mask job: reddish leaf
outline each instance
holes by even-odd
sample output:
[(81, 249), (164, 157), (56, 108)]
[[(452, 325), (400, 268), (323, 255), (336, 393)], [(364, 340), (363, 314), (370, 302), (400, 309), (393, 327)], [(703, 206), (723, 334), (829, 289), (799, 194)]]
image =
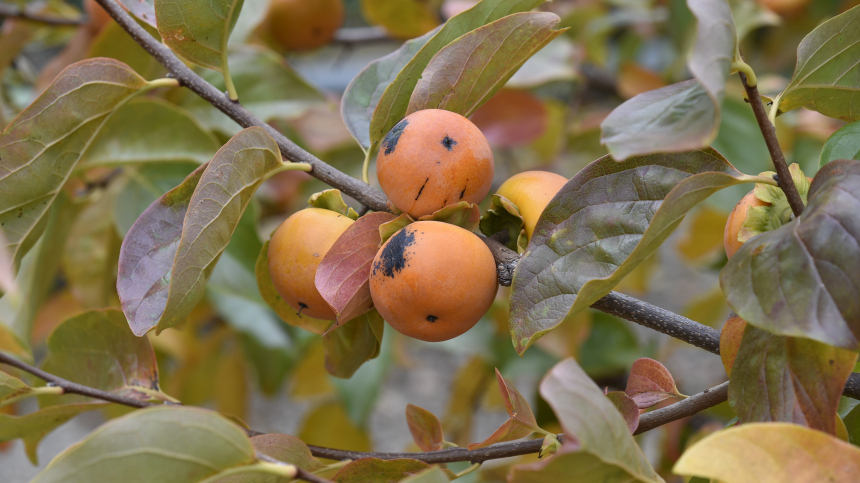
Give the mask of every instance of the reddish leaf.
[(467, 449), (472, 450), (489, 446), (496, 443), (515, 440), (531, 434), (538, 427), (533, 413), (524, 397), (500, 375), (496, 368), (496, 375), (502, 397), (510, 419), (501, 426), (488, 438), (480, 443), (469, 444)]
[(491, 145), (505, 148), (523, 145), (533, 142), (543, 134), (547, 127), (549, 119), (547, 109), (540, 99), (526, 90), (508, 89), (502, 89), (485, 104), (473, 113), (470, 119), (483, 133)]
[(733, 315), (727, 320), (722, 329), (720, 339), (720, 355), (727, 375), (731, 376), (731, 370), (740, 347), (744, 332), (747, 325), (745, 321), (736, 315)]
[(649, 408), (664, 400), (674, 396), (681, 397), (677, 389), (672, 376), (666, 368), (659, 362), (648, 358), (640, 358), (633, 363), (625, 392), (630, 397), (636, 402), (639, 408)]
[(637, 402), (622, 391), (615, 391), (607, 393), (606, 395), (619, 411), (626, 422), (631, 434), (635, 431), (639, 424), (640, 408)]
[(372, 479), (373, 483), (396, 483), (404, 478), (421, 472), (431, 467), (431, 465), (417, 460), (409, 459), (382, 460), (374, 458), (361, 458), (347, 465), (334, 475), (333, 480), (338, 483), (365, 483), (372, 480), (368, 477), (373, 474)]
[(444, 440), (441, 424), (437, 417), (429, 411), (420, 407), (408, 403), (406, 410), (406, 417), (408, 425), (414, 441), (419, 448), (423, 451), (437, 451), (442, 449)]
[(347, 321), (370, 310), (373, 303), (370, 296), (369, 279), (371, 265), (381, 243), (379, 228), (380, 224), (395, 220), (395, 215), (383, 212), (374, 212), (361, 217), (342, 234), (324, 257), (317, 270), (315, 281), (316, 288), (336, 313), (339, 321)]

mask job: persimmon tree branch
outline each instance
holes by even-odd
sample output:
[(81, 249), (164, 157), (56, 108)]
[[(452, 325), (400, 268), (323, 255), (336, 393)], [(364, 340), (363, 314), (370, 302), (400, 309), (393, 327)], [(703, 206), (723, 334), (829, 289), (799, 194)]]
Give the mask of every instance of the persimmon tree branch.
[(47, 16), (35, 13), (29, 12), (25, 9), (20, 9), (6, 4), (0, 3), (0, 17), (15, 18), (40, 23), (59, 26), (63, 26), (68, 25), (72, 26), (85, 24), (81, 19), (70, 19), (54, 16)]
[(284, 158), (291, 162), (301, 162), (310, 164), (313, 168), (310, 174), (333, 187), (338, 189), (365, 205), (376, 211), (388, 211), (384, 194), (370, 186), (336, 169), (298, 146), (272, 127), (254, 115), (238, 102), (231, 101), (229, 97), (210, 84), (188, 67), (166, 46), (155, 39), (145, 30), (114, 0), (96, 0), (125, 31), (143, 48), (168, 70), (173, 78), (218, 109), (244, 128), (255, 126), (263, 127), (275, 140)]
[(765, 110), (765, 107), (756, 85), (749, 86), (747, 76), (742, 72), (738, 72), (750, 104), (754, 112), (756, 120), (762, 133), (777, 173), (777, 182), (785, 194), (792, 211), (797, 218), (804, 211), (804, 204), (791, 176), (783, 153), (778, 142), (774, 126), (770, 121)]

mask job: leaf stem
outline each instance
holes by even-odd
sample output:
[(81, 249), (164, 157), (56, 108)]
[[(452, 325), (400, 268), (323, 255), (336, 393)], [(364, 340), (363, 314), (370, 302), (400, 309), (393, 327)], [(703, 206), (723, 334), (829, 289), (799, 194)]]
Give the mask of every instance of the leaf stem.
[(733, 72), (738, 72), (742, 73), (746, 76), (747, 80), (751, 86), (757, 86), (757, 78), (753, 70), (740, 56), (741, 55), (736, 55), (736, 57), (732, 64), (731, 68)]
[[(778, 178), (778, 185), (784, 192), (795, 217), (799, 217), (804, 209), (804, 204), (794, 183), (776, 136), (774, 125), (769, 119), (757, 88), (754, 84), (749, 86), (745, 72), (739, 72), (740, 77), (771, 156)], [(772, 110), (776, 109), (776, 104)]]
[(371, 157), (373, 150), (371, 145), (365, 153), (365, 157), (363, 162), (362, 171), (362, 178), (365, 183), (369, 184), (369, 166)]
[(22, 393), (16, 396), (0, 401), (0, 407), (31, 397), (35, 397), (45, 395), (61, 395), (65, 392), (61, 387), (55, 386), (45, 386), (32, 388), (28, 392)]
[(147, 90), (156, 88), (161, 87), (179, 87), (180, 85), (179, 80), (172, 78), (161, 78), (147, 82)]
[(222, 54), (222, 72), (225, 82), (229, 99), (234, 102), (238, 102), (238, 95), (230, 73), (229, 66), (226, 53)]

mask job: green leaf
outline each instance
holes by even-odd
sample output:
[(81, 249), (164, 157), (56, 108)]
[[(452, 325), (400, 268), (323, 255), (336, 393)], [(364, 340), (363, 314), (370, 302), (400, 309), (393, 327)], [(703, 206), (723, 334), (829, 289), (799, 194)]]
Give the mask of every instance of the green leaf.
[(407, 92), (410, 96), (420, 79), (421, 74), (434, 56), (444, 47), (459, 37), (480, 27), (513, 13), (527, 11), (543, 3), (546, 0), (496, 0), (494, 1), (483, 1), (471, 8), (449, 19), (442, 27), (399, 72), (393, 81), (388, 84), (375, 107), (371, 105), (374, 110), (370, 125), (370, 142), (371, 150), (375, 149), (390, 129), (406, 115), (408, 105), (410, 101)]
[(461, 114), (468, 117), (504, 85), (507, 81), (531, 56), (564, 31), (552, 29), (561, 20), (557, 15), (547, 12), (526, 12), (512, 14), (467, 33), (441, 49), (426, 66), (412, 94), (407, 111), (407, 115), (422, 109), (443, 109)]
[(113, 218), (119, 235), (124, 238), (135, 222), (146, 209), (161, 196), (183, 182), (199, 165), (188, 163), (169, 163), (167, 164), (146, 164), (125, 169), (116, 184), (117, 193), (121, 193), (123, 203), (114, 204)]
[(399, 483), (446, 483), (452, 480), (440, 466), (434, 466), (430, 468), (403, 479)]
[(839, 159), (850, 159), (855, 160), (860, 159), (860, 122), (856, 122), (842, 127), (830, 136), (825, 143), (820, 155), (820, 167), (832, 161)]
[[(42, 367), (47, 372), (86, 386), (132, 398), (147, 400), (154, 393), (159, 392), (157, 366), (154, 352), (148, 338), (134, 337), (122, 312), (115, 309), (89, 311), (69, 318), (56, 327), (47, 340), (48, 355)], [(63, 396), (62, 402), (84, 402), (89, 400), (81, 396)]]
[(133, 99), (115, 112), (105, 124), (82, 157), (78, 169), (86, 169), (98, 166), (127, 166), (131, 164), (191, 162), (201, 164), (211, 159), (221, 145), (214, 135), (183, 109), (156, 98)]
[(275, 141), (262, 128), (253, 127), (240, 132), (221, 148), (212, 160), (194, 172), (179, 186), (164, 195), (144, 212), (123, 240), (120, 256), (117, 289), (132, 330), (138, 336), (155, 327), (159, 332), (182, 321), (204, 295), (206, 281), (239, 222), (254, 192), (267, 175), (284, 165)]
[(4, 372), (0, 371), (0, 406), (4, 406), (22, 398), (26, 397), (34, 391), (28, 385), (21, 380)]
[(343, 199), (341, 192), (337, 189), (329, 189), (313, 194), (308, 200), (308, 204), (312, 207), (330, 210), (354, 220), (358, 220), (359, 216), (357, 212), (347, 205)]
[(860, 161), (842, 160), (826, 164), (817, 174), (808, 193), (809, 204), (799, 218), (775, 230), (764, 233), (746, 242), (729, 261), (720, 274), (720, 283), (729, 304), (740, 317), (748, 323), (778, 335), (809, 338), (827, 344), (853, 350), (860, 348), (860, 272), (854, 267), (860, 267), (860, 225), (856, 216), (860, 209)]
[(428, 464), (417, 460), (407, 459), (382, 460), (375, 458), (362, 458), (348, 464), (334, 475), (333, 480), (338, 483), (364, 483), (368, 481), (368, 476), (373, 474), (373, 481), (379, 483), (395, 483), (406, 477), (417, 474), (432, 467)]
[(842, 392), (858, 356), (856, 352), (830, 346), (808, 339), (778, 336), (751, 326), (747, 325), (730, 374), (729, 402), (736, 413), (741, 424), (753, 422), (791, 422), (836, 435), (836, 414)]
[(32, 355), (14, 332), (4, 324), (0, 322), (0, 351), (16, 356), (28, 362), (32, 362)]
[(127, 10), (134, 16), (152, 27), (156, 27), (155, 0), (118, 0), (122, 5)]
[[(145, 79), (151, 79), (163, 77), (167, 70), (150, 54), (139, 45), (118, 23), (111, 21), (104, 26), (90, 45), (87, 54), (88, 58), (107, 57), (115, 59), (126, 64)], [(156, 38), (160, 38), (156, 29), (143, 26), (147, 31)], [(138, 0), (132, 0), (136, 4), (143, 4)], [(154, 20), (154, 11), (152, 15)]]
[(855, 480), (860, 468), (860, 449), (825, 433), (793, 424), (781, 423), (751, 423), (714, 433), (699, 441), (685, 451), (673, 468), (674, 474), (702, 476), (729, 483), (736, 482), (783, 483), (788, 481), (809, 482), (832, 482), (847, 483)]
[(360, 0), (362, 14), (369, 22), (383, 27), (388, 34), (393, 37), (406, 39), (420, 36), (435, 28), (440, 22), (437, 5), (423, 0)]
[(227, 469), (255, 463), (254, 448), (242, 429), (217, 413), (197, 408), (170, 406), (143, 409), (104, 424), (79, 443), (64, 451), (33, 479), (32, 483), (103, 481), (107, 475), (116, 475), (112, 479), (133, 476), (139, 482), (180, 483), (197, 482)]
[(38, 465), (38, 456), (37, 451), (39, 443), (49, 433), (69, 420), (84, 412), (110, 407), (111, 406), (103, 403), (84, 403), (82, 404), (71, 404), (48, 407), (23, 416), (16, 416), (4, 414), (0, 414), (0, 442), (8, 441), (20, 438), (23, 440), (28, 458), (34, 465)]
[(786, 89), (774, 101), (773, 109), (777, 109), (777, 115), (803, 106), (828, 116), (849, 121), (860, 120), (860, 106), (855, 99), (857, 93), (860, 89), (857, 79), (860, 74), (860, 65), (856, 62), (860, 51), (860, 5), (821, 24), (805, 37), (798, 47), (797, 64), (791, 81)]
[(499, 232), (503, 231), (507, 233), (508, 240), (506, 246), (512, 250), (518, 250), (518, 240), (521, 235), (525, 237), (523, 218), (519, 211), (518, 207), (508, 199), (498, 194), (493, 194), (491, 198), (491, 204), (486, 213), (482, 216), (479, 226), (482, 233), (487, 236), (491, 236)]
[(221, 72), (226, 70), (227, 56), (227, 42), (242, 9), (243, 0), (155, 0), (155, 12), (157, 19), (157, 27), (164, 43), (185, 60)]
[(636, 157), (620, 163), (608, 156), (591, 163), (566, 184), (546, 208), (538, 222), (532, 238), (514, 273), (510, 323), (514, 345), (520, 354), (540, 337), (574, 314), (586, 308), (610, 292), (619, 281), (656, 250), (681, 222), (686, 212), (713, 193), (723, 188), (748, 181), (746, 177), (712, 149), (693, 152)]
[(323, 337), (323, 342), (325, 350), (325, 366), (328, 372), (337, 378), (350, 378), (365, 362), (378, 356), (385, 322), (375, 309), (347, 322), (331, 328)]
[[(514, 467), (511, 482), (518, 483), (544, 481), (625, 482), (662, 482), (634, 440), (623, 417), (603, 392), (585, 373), (572, 358), (558, 363), (545, 377), (540, 386), (540, 394), (553, 409), (565, 433), (565, 442), (557, 454), (541, 462)], [(567, 475), (558, 479), (553, 476)]]
[(12, 255), (16, 268), (25, 253), (30, 249), (45, 228), (45, 216), (81, 155), (111, 113), (146, 85), (145, 81), (124, 64), (110, 59), (91, 59), (74, 64), (63, 70), (43, 94), (11, 123), (0, 135), (0, 191), (3, 195), (0, 211), (0, 231), (6, 240), (6, 248)]

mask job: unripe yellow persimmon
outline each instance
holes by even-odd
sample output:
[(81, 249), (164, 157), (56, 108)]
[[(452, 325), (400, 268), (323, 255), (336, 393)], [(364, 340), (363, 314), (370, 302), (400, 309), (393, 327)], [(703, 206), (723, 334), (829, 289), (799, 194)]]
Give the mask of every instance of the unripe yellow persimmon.
[(344, 22), (344, 6), (342, 0), (272, 0), (267, 13), (264, 25), (271, 39), (283, 48), (289, 50), (311, 50), (322, 46), (330, 42), (334, 37), (336, 31)]
[(370, 288), (374, 305), (385, 321), (398, 331), (408, 336), (425, 341), (442, 341), (456, 337), (471, 329), (490, 307), (497, 291), (497, 272), (493, 255), (481, 239), (471, 232), (451, 224), (433, 221), (419, 221), (403, 228), (389, 239), (377, 254), (371, 267)]
[(292, 215), (279, 226), (272, 236), (268, 250), (268, 260), (270, 273), (273, 284), (280, 296), (301, 315), (333, 321), (337, 316), (317, 290), (314, 283), (317, 269), (324, 256), (339, 237), (354, 222), (350, 218), (330, 210), (318, 208), (307, 208)]
[(493, 180), (494, 170), (493, 153), (484, 135), (471, 121), (459, 114), (439, 109), (428, 109), (412, 113), (392, 128), (381, 143), (376, 168), (380, 186), (393, 204), (400, 210), (415, 218), (431, 214), (446, 206), (460, 202), (480, 203), (489, 192)]
[(539, 218), (548, 204), (568, 180), (562, 176), (554, 173), (543, 171), (528, 171), (512, 176), (499, 187), (497, 194), (506, 198), (517, 206), (523, 219), (527, 236), (530, 239)]

